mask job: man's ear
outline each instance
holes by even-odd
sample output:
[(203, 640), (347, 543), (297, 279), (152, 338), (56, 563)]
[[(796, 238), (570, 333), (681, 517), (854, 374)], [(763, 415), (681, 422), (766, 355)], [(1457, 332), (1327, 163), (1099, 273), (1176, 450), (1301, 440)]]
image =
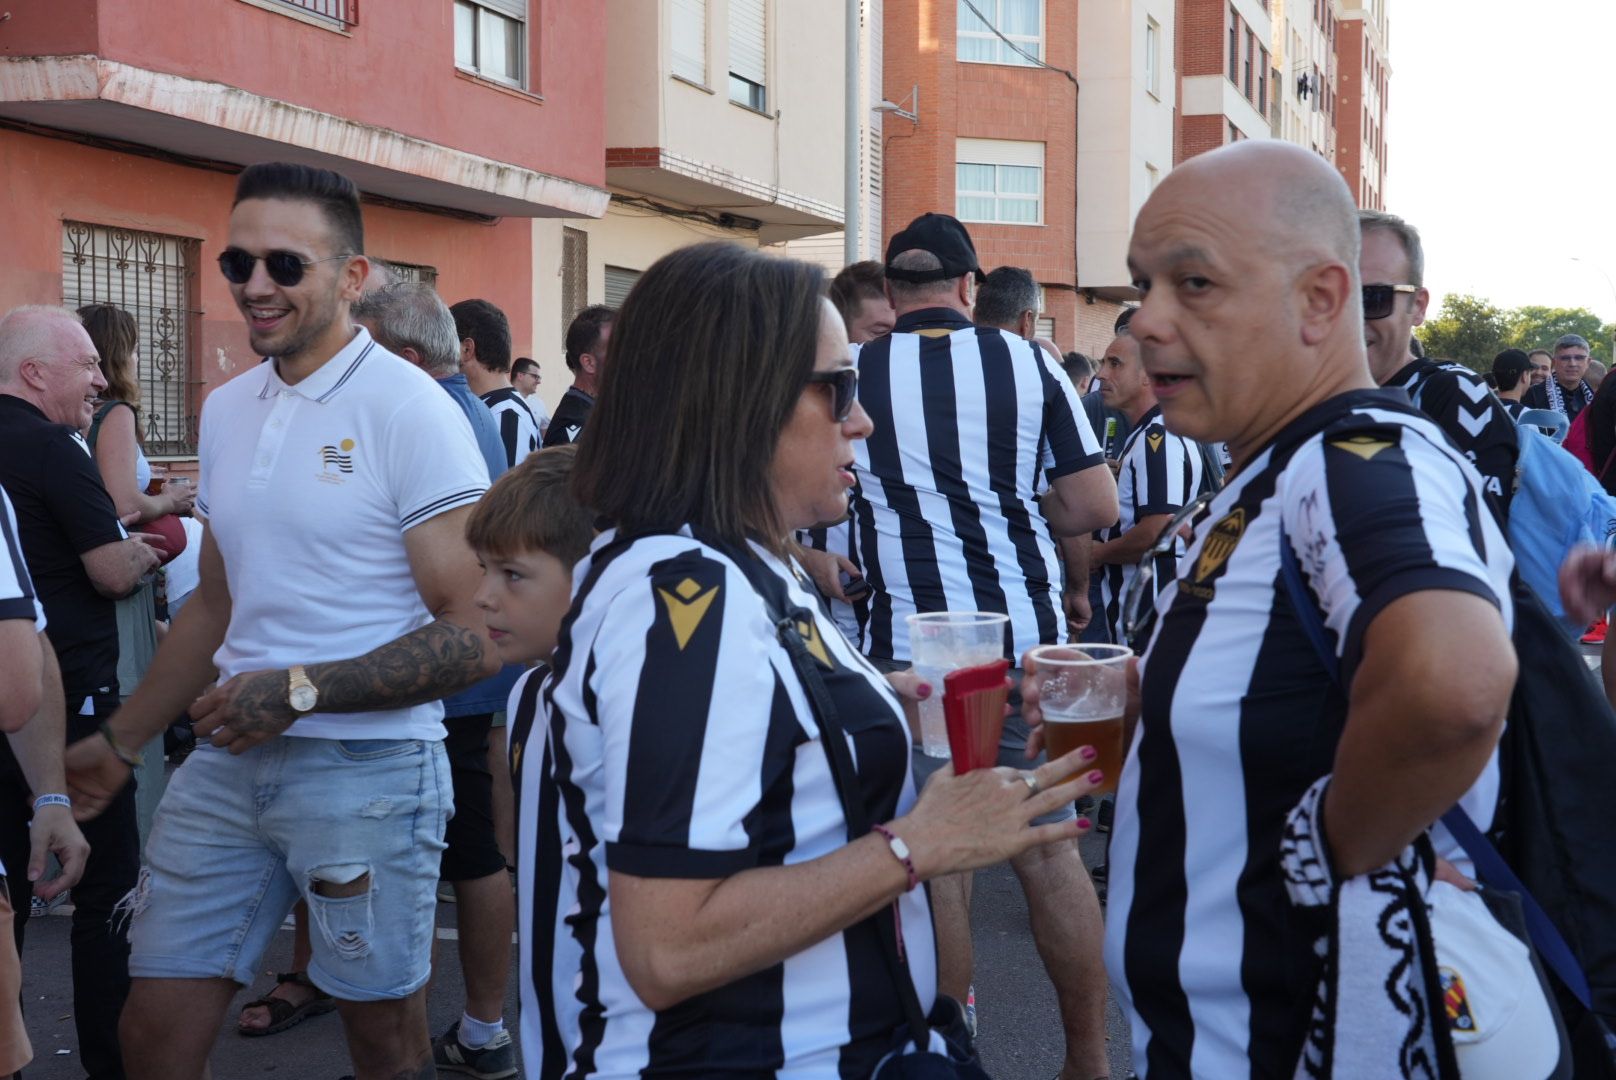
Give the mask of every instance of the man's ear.
[(598, 359), (593, 353), (581, 353), (579, 359), (580, 369), (592, 375), (598, 374)]
[(1303, 344), (1310, 346), (1316, 345), (1327, 339), (1350, 303), (1361, 303), (1361, 296), (1353, 286), (1353, 275), (1346, 265), (1338, 262), (1326, 262), (1313, 266), (1306, 271), (1297, 286)]
[(1418, 326), (1424, 324), (1430, 298), (1429, 291), (1423, 286), (1418, 288), (1412, 298), (1412, 309), (1414, 316), (1413, 325)]
[(460, 362), (463, 367), (475, 359), (475, 344), (473, 338), (467, 337), (461, 340), (460, 345)]

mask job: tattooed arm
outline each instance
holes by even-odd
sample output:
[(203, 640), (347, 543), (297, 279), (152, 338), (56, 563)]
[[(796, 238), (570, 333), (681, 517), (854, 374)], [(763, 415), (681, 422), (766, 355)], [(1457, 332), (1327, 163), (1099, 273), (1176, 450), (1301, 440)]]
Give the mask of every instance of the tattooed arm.
[[(315, 712), (357, 712), (394, 709), (441, 699), (499, 671), (499, 660), (473, 599), (482, 575), (463, 535), (470, 506), (436, 516), (403, 534), (416, 586), (436, 620), (356, 658), (305, 665), (305, 673), (319, 693)], [(289, 703), (289, 675), (286, 669), (244, 673), (208, 692), (190, 708), (197, 735), (238, 754), (281, 733), (298, 718)]]

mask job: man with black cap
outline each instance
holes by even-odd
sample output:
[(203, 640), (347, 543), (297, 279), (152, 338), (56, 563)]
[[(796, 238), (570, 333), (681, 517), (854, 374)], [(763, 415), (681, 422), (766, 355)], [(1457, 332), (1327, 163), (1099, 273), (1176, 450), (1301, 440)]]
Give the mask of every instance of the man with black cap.
[[(1009, 614), (1005, 654), (1014, 664), (1031, 647), (1067, 640), (1056, 537), (1075, 536), (1112, 523), (1117, 513), (1116, 485), (1075, 391), (1060, 365), (1034, 343), (998, 328), (972, 324), (975, 288), (983, 279), (971, 237), (954, 217), (928, 212), (892, 238), (885, 257), (886, 288), (897, 318), (892, 333), (858, 348), (859, 398), (876, 431), (855, 448), (859, 487), (852, 506), (866, 579), (872, 588), (864, 648), (873, 661), (891, 671), (908, 667), (912, 659), (905, 616), (925, 612), (986, 611)], [(1104, 1032), (1105, 976), (1100, 956), (1101, 922), (1098, 903), (1074, 841), (1043, 846), (1011, 861), (1027, 895), (1035, 941), (1057, 990), (1067, 1041), (1063, 1078), (1086, 1080), (1107, 1074)], [(970, 980), (969, 881), (956, 879), (932, 883), (941, 991), (964, 1000)], [(1026, 769), (1026, 727), (1017, 710), (1006, 720), (999, 764)], [(947, 760), (916, 753), (916, 782)], [(1050, 819), (1073, 816), (1070, 806)]]

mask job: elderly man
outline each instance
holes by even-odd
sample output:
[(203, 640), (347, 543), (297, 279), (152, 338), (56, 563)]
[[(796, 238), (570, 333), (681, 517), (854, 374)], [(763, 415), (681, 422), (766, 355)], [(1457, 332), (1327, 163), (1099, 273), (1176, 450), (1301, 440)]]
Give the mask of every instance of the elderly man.
[[(28, 860), (30, 836), (72, 825), (65, 807), (46, 803), (30, 808), (34, 797), (63, 794), (60, 757), (46, 778), (35, 759), (48, 739), (56, 741), (50, 752), (60, 756), (67, 740), (93, 736), (118, 705), (118, 632), (114, 601), (134, 590), (158, 561), (157, 553), (139, 537), (129, 538), (79, 431), (90, 424), (93, 400), (106, 386), (94, 346), (77, 315), (62, 308), (22, 307), (0, 319), (0, 482), (14, 502), (21, 552), (48, 624), (43, 629), (54, 656), (46, 671), (52, 690), (47, 713), (28, 726), (28, 747), (14, 743), (19, 755), (0, 745), (0, 855), (10, 868), (11, 903), (20, 913), (29, 911), (30, 880), (19, 871)], [(74, 892), (72, 955), (75, 1023), (83, 1068), (95, 1080), (125, 1076), (117, 1034), (119, 1017), (129, 987), (127, 934), (112, 917), (115, 906), (136, 883), (139, 870), (139, 839), (132, 787), (119, 794), (83, 831), (94, 851)], [(38, 894), (49, 898), (61, 889), (41, 883)], [(20, 946), (25, 917), (15, 924)]]
[(1574, 420), (1593, 396), (1593, 388), (1584, 381), (1591, 357), (1590, 345), (1585, 338), (1576, 334), (1564, 334), (1554, 344), (1551, 377), (1531, 388), (1522, 400), (1527, 409), (1551, 409), (1564, 413), (1568, 420)]
[[(875, 424), (875, 435), (855, 448), (859, 488), (852, 502), (866, 577), (873, 589), (865, 650), (877, 664), (894, 671), (912, 662), (905, 615), (919, 612), (985, 610), (1009, 614), (1007, 641), (1016, 655), (1033, 646), (1064, 641), (1068, 632), (1060, 599), (1060, 565), (1055, 540), (1108, 525), (1117, 515), (1116, 486), (1073, 388), (1057, 362), (1036, 345), (1004, 330), (974, 326), (970, 318), (980, 271), (971, 238), (956, 218), (927, 213), (894, 236), (887, 249), (886, 287), (897, 317), (892, 333), (859, 348), (860, 400)], [(1087, 1080), (1105, 1073), (1103, 975), (1098, 955), (1099, 907), (1074, 842), (1046, 846), (1011, 861), (1028, 899), (1036, 946), (1057, 991), (1066, 1040), (1063, 1080)], [(963, 1000), (972, 974), (968, 879), (953, 878), (932, 885), (941, 991)], [(1007, 718), (999, 760), (1026, 768), (1026, 729), (1017, 713)], [(916, 753), (917, 780), (944, 762)], [(1034, 480), (1049, 477), (1049, 489), (1035, 500)], [(1049, 819), (1073, 816), (1069, 806)]]
[(1413, 328), (1423, 323), (1430, 296), (1423, 283), (1424, 257), (1420, 233), (1401, 217), (1380, 211), (1359, 211), (1361, 238), (1360, 270), (1365, 341), (1371, 375), (1380, 386), (1402, 389), (1416, 407), (1433, 419), (1479, 471), (1500, 515), (1505, 516), (1514, 491), (1518, 437), (1513, 417), (1478, 374), (1461, 365), (1411, 355), (1408, 346)]
[[(1309, 1016), (1321, 972), (1318, 929), (1333, 916), (1331, 887), (1409, 858), (1410, 845), (1430, 829), (1438, 852), (1453, 858), (1454, 844), (1433, 822), (1459, 800), (1485, 830), (1496, 794), (1495, 747), (1514, 680), (1508, 550), (1493, 518), (1482, 509), (1482, 480), (1436, 426), (1396, 392), (1376, 389), (1365, 355), (1356, 207), (1341, 177), (1318, 156), (1285, 143), (1251, 140), (1196, 157), (1165, 178), (1139, 213), (1128, 261), (1143, 303), (1130, 324), (1168, 430), (1190, 438), (1226, 442), (1237, 467), (1202, 517), (1140, 661), (1141, 702), (1117, 801), (1105, 954), (1115, 990), (1132, 1023), (1135, 1064), (1141, 1077), (1292, 1076), (1309, 1036), (1361, 1023), (1371, 1012), (1345, 1006), (1327, 1018)], [(1396, 1075), (1396, 1052), (1418, 1034), (1396, 1019), (1349, 1035), (1376, 1075)], [(1366, 948), (1330, 958), (1353, 969), (1336, 987), (1380, 986), (1395, 967), (1385, 950)], [(1319, 854), (1301, 886), (1286, 878), (1280, 846), (1308, 841)], [(1327, 665), (1298, 615), (1305, 602), (1334, 655)], [(1294, 554), (1299, 587), (1284, 584), (1282, 545)]]

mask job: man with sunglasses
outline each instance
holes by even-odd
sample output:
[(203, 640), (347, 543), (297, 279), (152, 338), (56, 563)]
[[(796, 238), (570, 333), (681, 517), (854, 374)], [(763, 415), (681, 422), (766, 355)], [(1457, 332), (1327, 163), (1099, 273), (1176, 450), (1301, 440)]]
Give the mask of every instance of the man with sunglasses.
[(1555, 343), (1552, 361), (1552, 376), (1529, 390), (1522, 401), (1528, 409), (1545, 409), (1558, 411), (1566, 415), (1568, 421), (1573, 421), (1593, 398), (1594, 388), (1585, 379), (1590, 363), (1591, 353), (1588, 341), (1580, 335), (1572, 333), (1561, 336)]
[(157, 811), (139, 886), (129, 896), (132, 989), (121, 1022), (126, 1068), (132, 1080), (195, 1080), (202, 1075), (224, 1011), (243, 984), (249, 984), (296, 899), (309, 904), (312, 950), (308, 979), (335, 998), (360, 1080), (432, 1072), (425, 1006), (439, 864), (451, 795), (440, 700), (495, 672), (499, 665), (473, 598), (481, 574), (464, 538), (465, 518), (488, 484), (486, 467), (460, 409), (427, 374), (379, 346), (350, 316), (368, 275), (358, 190), (347, 177), (301, 164), (251, 166), (239, 176), (221, 268), (262, 362), (211, 392), (202, 409), (197, 513), (205, 519), (197, 588), (165, 638), (143, 682), (98, 737), (68, 750), (86, 788), (116, 788), (127, 778), (130, 753), (188, 708), (199, 745), (173, 778)]
[(1481, 473), (1500, 522), (1505, 520), (1514, 490), (1519, 438), (1511, 415), (1480, 375), (1461, 365), (1411, 355), (1412, 329), (1424, 322), (1430, 294), (1423, 284), (1424, 257), (1419, 231), (1397, 215), (1373, 210), (1359, 211), (1362, 248), (1359, 262), (1363, 300), (1364, 333), (1371, 374), (1379, 385), (1404, 390), (1416, 407), (1432, 418)]

